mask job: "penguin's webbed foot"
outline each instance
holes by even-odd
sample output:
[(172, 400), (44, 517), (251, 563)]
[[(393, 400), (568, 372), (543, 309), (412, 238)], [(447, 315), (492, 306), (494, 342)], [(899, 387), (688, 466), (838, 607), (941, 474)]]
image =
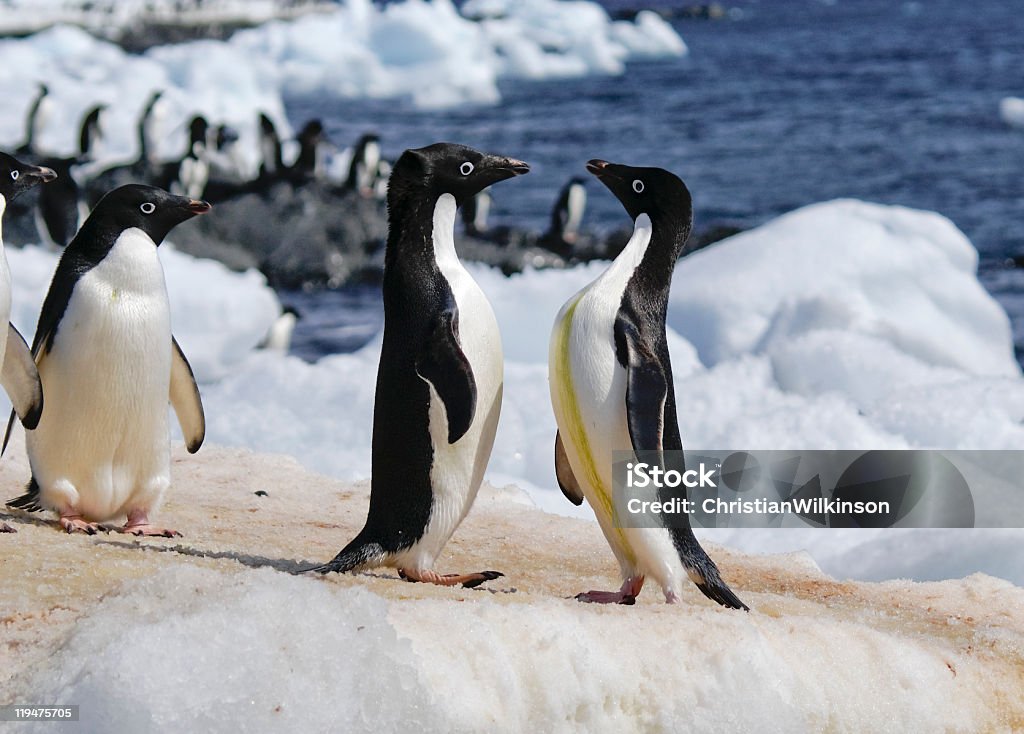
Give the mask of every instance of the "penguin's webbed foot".
[(175, 530), (155, 527), (149, 523), (148, 517), (146, 512), (138, 510), (133, 510), (128, 513), (126, 524), (117, 530), (124, 534), (130, 534), (140, 537), (163, 537), (167, 538), (182, 537), (181, 533)]
[(168, 538), (183, 537), (181, 533), (177, 530), (156, 527), (146, 523), (147, 524), (133, 525), (126, 524), (117, 530), (124, 534), (130, 534), (139, 537), (163, 537)]
[(16, 533), (17, 530), (4, 522), (0, 522), (0, 533)]
[(404, 580), (411, 582), (419, 582), (430, 583), (443, 586), (454, 586), (460, 584), (465, 588), (474, 588), (487, 581), (495, 579), (505, 575), (496, 571), (489, 571), (467, 574), (450, 574), (442, 575), (432, 570), (418, 571), (414, 569), (398, 569), (399, 576)]
[(634, 605), (637, 597), (641, 591), (645, 580), (645, 576), (636, 576), (625, 579), (619, 591), (597, 591), (593, 590), (578, 594), (574, 597), (577, 601), (588, 603)]
[(592, 590), (587, 592), (583, 592), (573, 597), (578, 601), (587, 603), (610, 604), (634, 605), (637, 598), (633, 595), (624, 593), (621, 591), (602, 591)]
[(93, 535), (101, 531), (106, 532), (108, 529), (97, 523), (86, 521), (81, 515), (61, 515), (59, 519), (59, 525), (66, 533), (71, 534), (75, 532), (82, 532), (89, 535)]

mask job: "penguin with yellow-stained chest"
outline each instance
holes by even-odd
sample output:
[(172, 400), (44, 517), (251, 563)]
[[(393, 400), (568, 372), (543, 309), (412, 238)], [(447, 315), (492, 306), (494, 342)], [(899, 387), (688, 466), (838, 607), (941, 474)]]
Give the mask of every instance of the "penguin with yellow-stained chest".
[(623, 527), (616, 521), (612, 493), (614, 452), (632, 450), (637, 457), (682, 450), (665, 326), (668, 298), (674, 267), (692, 226), (692, 201), (687, 187), (676, 175), (659, 168), (640, 168), (592, 160), (586, 167), (619, 199), (635, 222), (629, 243), (604, 273), (565, 303), (556, 320), (550, 343), (549, 376), (552, 403), (558, 427), (555, 442), (556, 476), (564, 494), (576, 504), (588, 501), (620, 565), (623, 582), (619, 591), (589, 591), (576, 596), (582, 602), (633, 604), (648, 575), (661, 586), (667, 602), (679, 602), (684, 578), (690, 578), (707, 597), (729, 608), (748, 609), (722, 579), (718, 569), (699, 544), (687, 521), (648, 527)]

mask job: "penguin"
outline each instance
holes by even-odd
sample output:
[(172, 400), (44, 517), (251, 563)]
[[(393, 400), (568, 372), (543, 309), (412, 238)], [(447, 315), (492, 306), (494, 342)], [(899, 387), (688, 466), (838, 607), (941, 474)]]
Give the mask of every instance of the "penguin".
[(261, 161), (258, 175), (260, 180), (272, 180), (279, 176), (284, 169), (282, 147), (280, 137), (272, 120), (264, 113), (260, 113), (259, 120)]
[(326, 153), (326, 149), (329, 144), (324, 131), (322, 123), (319, 119), (312, 119), (305, 124), (297, 137), (299, 148), (297, 156), (293, 164), (286, 169), (286, 177), (295, 185), (300, 185), (312, 180), (323, 178)]
[(188, 150), (180, 160), (167, 164), (163, 175), (157, 182), (173, 193), (197, 200), (203, 195), (210, 176), (208, 137), (210, 133), (210, 125), (203, 115), (196, 115), (190, 120), (189, 127), (190, 134)]
[(30, 351), (23, 337), (10, 322), (11, 306), (11, 278), (2, 238), (2, 221), (8, 203), (25, 191), (38, 184), (50, 182), (56, 178), (55, 172), (48, 168), (24, 164), (6, 153), (0, 153), (0, 381), (8, 395), (17, 415), (26, 429), (31, 430), (37, 427), (42, 410), (43, 397), (40, 379)]
[(80, 130), (78, 155), (72, 157), (43, 159), (42, 164), (54, 170), (58, 176), (55, 183), (41, 189), (36, 206), (36, 225), (40, 241), (54, 249), (60, 249), (67, 245), (88, 213), (81, 199), (81, 192), (73, 173), (73, 168), (89, 161), (101, 135), (100, 117), (106, 105), (94, 106), (84, 117)]
[(31, 156), (37, 154), (35, 143), (36, 137), (47, 116), (46, 99), (50, 93), (47, 84), (40, 83), (37, 94), (30, 105), (26, 114), (25, 138), (22, 144), (16, 148), (15, 154), (23, 156)]
[[(560, 309), (550, 340), (549, 385), (557, 426), (554, 448), (556, 476), (563, 493), (578, 506), (586, 497), (619, 563), (623, 580), (620, 591), (588, 591), (575, 597), (584, 602), (633, 604), (648, 575), (660, 585), (668, 604), (680, 601), (683, 577), (689, 577), (707, 597), (729, 608), (748, 609), (722, 579), (718, 569), (699, 544), (683, 514), (681, 527), (617, 528), (613, 516), (612, 477), (613, 451), (631, 451), (637, 456), (660, 461), (664, 451), (682, 452), (665, 324), (668, 298), (674, 266), (692, 226), (692, 201), (687, 187), (677, 176), (661, 168), (638, 168), (591, 159), (586, 168), (618, 198), (634, 221), (633, 235), (626, 247), (599, 278), (578, 292)], [(682, 469), (677, 458), (671, 468)]]
[(100, 522), (127, 515), (122, 533), (171, 537), (180, 533), (152, 526), (149, 519), (170, 483), (168, 399), (175, 410), (190, 454), (200, 449), (206, 431), (201, 397), (188, 362), (172, 334), (167, 291), (157, 249), (172, 227), (210, 209), (209, 203), (173, 195), (154, 187), (134, 184), (117, 188), (101, 199), (69, 246), (64, 250), (43, 305), (32, 348), (48, 407), (34, 430), (27, 433), (26, 446), (32, 473), (26, 494), (8, 502), (8, 507), (32, 511), (48, 508), (57, 512), (62, 529), (95, 534)]
[(565, 242), (570, 244), (574, 243), (579, 235), (579, 231), (586, 205), (587, 195), (583, 177), (572, 177), (563, 188), (552, 212), (551, 223), (549, 232), (560, 237)]
[(155, 142), (157, 138), (154, 128), (156, 126), (158, 103), (162, 98), (164, 92), (157, 90), (151, 94), (140, 113), (136, 127), (138, 154), (134, 161), (111, 166), (102, 162), (91, 165), (81, 165), (76, 169), (78, 178), (84, 182), (86, 205), (82, 218), (88, 215), (88, 208), (93, 206), (109, 191), (127, 184), (141, 182), (148, 182), (158, 179), (161, 174), (161, 167), (158, 162)]
[(373, 133), (368, 133), (361, 136), (354, 147), (345, 186), (347, 190), (355, 191), (365, 196), (374, 196), (376, 184), (382, 160), (379, 136)]
[(266, 335), (256, 348), (285, 353), (289, 351), (295, 327), (301, 315), (297, 309), (290, 305), (282, 307), (282, 312), (269, 329)]
[(482, 153), (460, 144), (441, 143), (405, 151), (394, 165), (388, 188), (388, 229), (383, 286), (385, 323), (374, 405), (370, 507), (364, 528), (331, 562), (312, 569), (322, 573), (351, 571), (380, 566), (395, 567), (404, 580), (473, 587), (503, 575), (495, 571), (442, 575), (433, 569), (434, 562), (473, 504), (492, 449), (500, 409), (503, 381), (503, 359), (497, 322), (489, 302), (458, 259), (453, 242), (457, 207), (488, 185), (529, 172), (528, 165), (519, 160)]
[[(8, 395), (15, 410), (27, 430), (34, 429), (38, 423), (43, 408), (43, 393), (37, 370), (25, 340), (9, 320), (11, 311), (11, 277), (2, 239), (2, 223), (8, 202), (12, 201), (20, 194), (38, 184), (50, 182), (57, 176), (51, 169), (24, 164), (6, 153), (0, 153), (0, 382)], [(16, 532), (12, 526), (0, 521), (0, 533), (11, 533)]]
[(463, 223), (463, 231), (467, 236), (481, 238), (488, 234), (488, 219), (492, 201), (489, 192), (485, 189), (467, 201), (461, 209), (461, 216)]

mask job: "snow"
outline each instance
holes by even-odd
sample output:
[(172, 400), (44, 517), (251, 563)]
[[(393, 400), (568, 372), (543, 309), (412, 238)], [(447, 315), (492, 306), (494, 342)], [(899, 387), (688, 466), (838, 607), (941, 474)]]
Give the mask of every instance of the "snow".
[[(3, 539), (5, 664), (0, 669), (0, 699), (79, 704), (84, 731), (212, 731), (581, 731), (1011, 731), (1024, 719), (1019, 690), (1024, 658), (1024, 590), (985, 575), (929, 584), (898, 581), (875, 584), (831, 581), (803, 553), (762, 558), (709, 547), (730, 584), (753, 609), (749, 614), (718, 608), (689, 585), (680, 606), (667, 606), (649, 589), (632, 607), (583, 605), (568, 597), (581, 590), (617, 585), (615, 564), (596, 525), (540, 512), (487, 485), (440, 561), (444, 570), (498, 568), (508, 574), (477, 590), (404, 583), (393, 572), (325, 577), (283, 574), (329, 557), (362, 524), (368, 487), (308, 473), (289, 459), (209, 446), (193, 457), (175, 449), (174, 484), (160, 518), (186, 534), (176, 542), (58, 535), (48, 526), (14, 517), (19, 533)], [(18, 453), (0, 465), (0, 482), (11, 483), (28, 470)], [(940, 554), (946, 542), (937, 534), (925, 550)], [(269, 488), (269, 497), (255, 497), (254, 488)]]
[[(863, 730), (928, 731), (972, 729), (991, 715), (980, 702), (981, 679), (960, 685), (946, 667), (949, 651), (934, 640), (918, 640), (870, 628), (858, 620), (817, 619), (795, 613), (784, 620), (699, 610), (695, 615), (712, 629), (702, 635), (698, 621), (657, 615), (621, 637), (622, 615), (607, 615), (560, 600), (537, 601), (528, 608), (484, 602), (458, 605), (432, 600), (394, 605), (368, 591), (293, 578), (265, 569), (232, 576), (191, 568), (164, 571), (124, 589), (83, 620), (32, 691), (44, 701), (83, 701), (83, 723), (90, 728), (111, 722), (118, 731), (177, 730), (232, 731), (244, 720), (246, 730), (361, 731), (593, 731), (652, 730), (800, 732), (838, 717)], [(680, 654), (654, 654), (668, 633)]]
[[(977, 252), (950, 221), (934, 213), (842, 200), (812, 205), (688, 256), (677, 267), (669, 311), (669, 335), (684, 444), (693, 449), (1018, 449), (1024, 442), (1024, 380), (1014, 359), (1008, 317), (976, 281)], [(257, 273), (234, 274), (213, 263), (195, 260), (166, 247), (162, 249), (177, 336), (199, 376), (208, 423), (208, 441), (295, 456), (306, 467), (346, 481), (369, 478), (374, 386), (380, 336), (354, 354), (330, 356), (310, 365), (294, 357), (252, 351), (280, 309), (275, 298)], [(604, 270), (601, 262), (562, 271), (530, 271), (508, 278), (484, 266), (469, 267), (494, 306), (502, 332), (506, 359), (504, 405), (487, 478), (494, 485), (516, 484), (546, 511), (591, 518), (590, 508), (570, 506), (557, 489), (552, 466), (554, 422), (549, 403), (546, 362), (550, 324), (563, 302)], [(939, 579), (981, 570), (1024, 585), (1024, 548), (1019, 531), (956, 531), (933, 537), (968, 539), (957, 554), (907, 550), (933, 547), (928, 532), (759, 530), (705, 530), (704, 536), (756, 553), (807, 549), (823, 571), (843, 577)], [(14, 283), (14, 322), (28, 337), (56, 258), (36, 248), (9, 251)]]
[[(274, 20), (238, 32), (226, 41), (204, 40), (151, 48), (141, 55), (128, 54), (115, 44), (97, 39), (78, 27), (58, 25), (23, 39), (0, 40), (0, 93), (9, 105), (8, 113), (0, 117), (0, 147), (10, 147), (24, 141), (26, 113), (40, 81), (50, 85), (49, 114), (40, 126), (39, 149), (64, 157), (76, 153), (81, 119), (94, 104), (108, 104), (101, 121), (104, 135), (96, 156), (102, 163), (133, 159), (137, 153), (136, 120), (153, 90), (165, 92), (157, 107), (158, 156), (168, 159), (180, 156), (186, 147), (188, 120), (201, 113), (213, 124), (227, 124), (238, 130), (243, 165), (251, 176), (257, 169), (258, 113), (268, 113), (284, 137), (290, 133), (282, 99), (283, 94), (410, 99), (417, 107), (434, 108), (499, 102), (499, 78), (551, 79), (596, 74), (623, 74), (628, 59), (677, 56), (686, 52), (685, 45), (669, 24), (652, 14), (641, 14), (635, 23), (612, 21), (597, 3), (541, 0), (509, 4), (507, 16), (474, 22), (461, 15), (450, 0), (406, 0), (380, 7), (367, 0), (346, 0), (330, 9), (289, 20)], [(58, 13), (60, 3), (41, 7), (22, 3), (4, 12), (8, 18)], [(111, 25), (127, 24), (145, 5), (117, 6)]]

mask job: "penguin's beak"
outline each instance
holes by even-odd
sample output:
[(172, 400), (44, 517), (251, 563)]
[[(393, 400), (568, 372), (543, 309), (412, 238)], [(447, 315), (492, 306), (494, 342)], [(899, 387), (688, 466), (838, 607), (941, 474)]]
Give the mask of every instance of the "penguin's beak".
[(24, 176), (28, 177), (32, 182), (33, 185), (35, 182), (46, 183), (54, 180), (58, 177), (55, 171), (46, 167), (34, 167), (24, 171)]
[(613, 178), (619, 178), (615, 176), (611, 169), (612, 164), (606, 161), (598, 159), (591, 159), (586, 165), (587, 171), (600, 179), (608, 177)]
[(493, 156), (488, 161), (487, 168), (496, 176), (495, 181), (503, 180), (528, 173), (530, 169), (528, 164), (520, 160), (504, 157)]
[(189, 199), (185, 208), (191, 213), (196, 215), (205, 213), (210, 211), (213, 207), (207, 201), (199, 200)]

